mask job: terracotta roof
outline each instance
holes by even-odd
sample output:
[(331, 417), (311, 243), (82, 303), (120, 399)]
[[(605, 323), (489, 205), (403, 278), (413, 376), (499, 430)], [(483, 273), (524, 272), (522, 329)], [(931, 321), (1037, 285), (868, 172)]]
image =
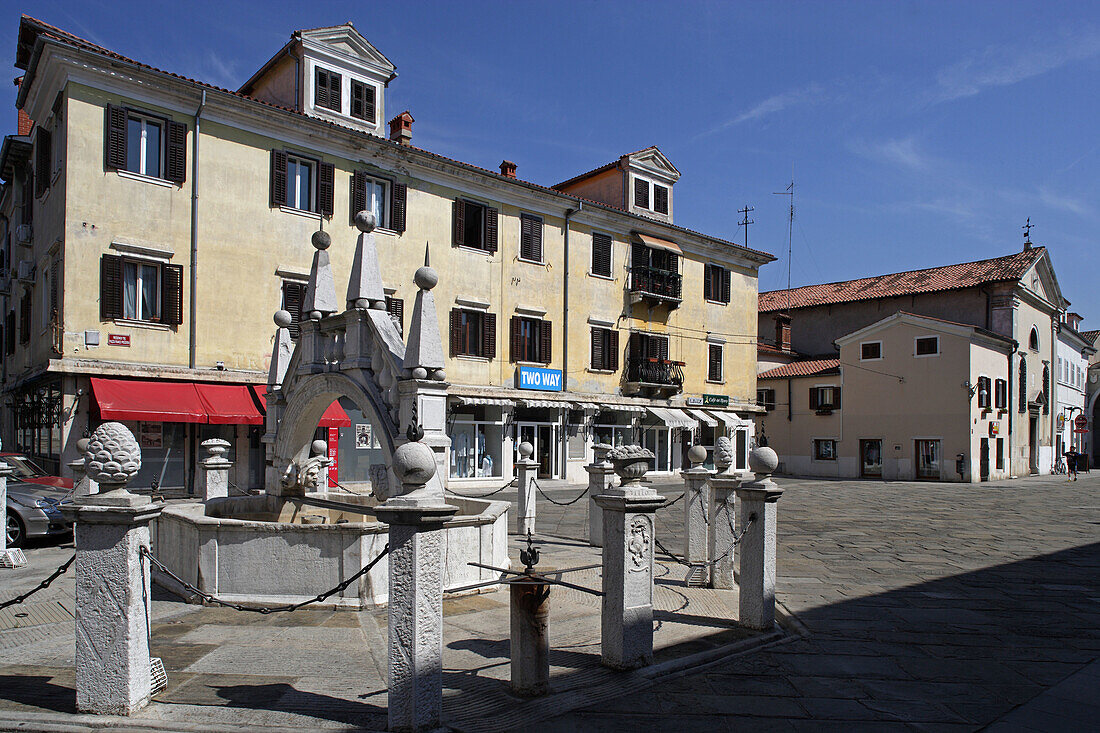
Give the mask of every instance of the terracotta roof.
[(658, 149), (655, 144), (639, 150), (629, 153), (623, 155), (611, 162), (597, 167), (584, 173), (575, 176), (567, 180), (552, 186), (555, 189), (560, 189), (573, 183), (593, 175), (618, 166), (622, 159), (653, 149)]
[(822, 359), (818, 360), (799, 361), (773, 368), (757, 375), (757, 379), (765, 379), (814, 376), (832, 374), (839, 374), (840, 359)]
[(1087, 341), (1095, 345), (1100, 335), (1100, 330), (1092, 330), (1081, 332), (1081, 334), (1085, 339)]
[[(192, 84), (305, 118), (322, 125), (367, 137), (380, 144), (387, 144), (406, 150), (413, 150), (443, 161), (495, 177), (501, 180), (531, 188), (558, 196), (564, 196), (603, 208), (618, 211), (636, 219), (651, 221), (685, 233), (698, 236), (736, 248), (756, 256), (766, 262), (774, 261), (776, 257), (770, 253), (746, 247), (737, 243), (680, 226), (636, 214), (625, 209), (573, 194), (567, 194), (553, 188), (516, 178), (505, 176), (498, 171), (491, 170), (410, 145), (404, 145), (358, 129), (307, 115), (296, 109), (273, 104), (248, 95), (160, 69), (124, 56), (25, 14), (21, 18), (21, 24), (34, 25), (40, 34), (68, 44)], [(24, 46), (23, 29), (21, 25), (17, 54), (17, 68)]]
[(782, 311), (788, 307), (794, 309), (824, 305), (968, 288), (986, 283), (1017, 280), (1045, 253), (1045, 247), (1036, 247), (1010, 255), (973, 262), (924, 269), (791, 289), (761, 292), (758, 297), (758, 312)]
[(760, 341), (758, 343), (758, 353), (763, 353), (794, 357), (797, 358), (801, 355), (793, 350), (789, 350), (785, 351), (771, 343)]

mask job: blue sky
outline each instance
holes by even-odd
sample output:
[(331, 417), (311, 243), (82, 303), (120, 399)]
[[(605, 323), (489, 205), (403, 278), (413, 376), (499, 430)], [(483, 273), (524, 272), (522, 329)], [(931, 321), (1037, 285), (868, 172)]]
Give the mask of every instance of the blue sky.
[[(182, 3), (37, 0), (8, 6), (0, 18), (0, 46), (13, 58), (20, 10), (143, 62), (234, 89), (286, 42), (292, 30), (349, 21), (397, 65), (399, 75), (388, 91), (386, 112), (413, 111), (415, 145), (495, 170), (502, 158), (516, 161), (520, 178), (550, 185), (654, 143), (684, 174), (674, 191), (677, 224), (743, 243), (737, 208), (755, 206), (748, 244), (782, 257), (761, 271), (761, 290), (786, 286), (787, 197), (773, 195), (795, 178), (797, 195), (791, 271), (795, 286), (1004, 255), (1021, 248), (1024, 219), (1031, 216), (1034, 243), (1049, 246), (1064, 293), (1091, 329), (1100, 328), (1097, 236), (1100, 212), (1100, 4), (1084, 2), (634, 2), (348, 2)], [(11, 111), (15, 89), (3, 84), (0, 93)]]

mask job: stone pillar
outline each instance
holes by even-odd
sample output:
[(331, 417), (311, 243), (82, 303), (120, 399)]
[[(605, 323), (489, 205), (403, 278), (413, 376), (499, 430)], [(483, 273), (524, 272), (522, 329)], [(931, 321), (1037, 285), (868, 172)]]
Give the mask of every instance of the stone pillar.
[(779, 464), (775, 451), (763, 446), (753, 451), (749, 457), (750, 468), (756, 475), (756, 480), (742, 485), (737, 491), (739, 498), (738, 526), (743, 535), (740, 545), (739, 623), (754, 629), (768, 630), (773, 627), (775, 619), (776, 535), (777, 503), (783, 492), (769, 476)]
[(550, 584), (532, 579), (510, 583), (510, 635), (511, 681), (513, 692), (523, 696), (537, 696), (549, 693), (549, 645), (548, 624), (550, 609)]
[(621, 486), (607, 489), (605, 493), (596, 497), (603, 519), (603, 561), (601, 625), (602, 634), (601, 661), (605, 666), (625, 670), (644, 666), (652, 662), (653, 629), (652, 616), (654, 550), (654, 515), (665, 499), (640, 481), (653, 457), (651, 453), (634, 446), (623, 446), (608, 453), (623, 481)]
[(516, 523), (516, 532), (524, 536), (529, 532), (534, 532), (536, 515), (536, 490), (534, 484), (539, 464), (531, 458), (533, 451), (533, 446), (526, 441), (521, 443), (518, 448), (519, 458), (515, 463), (518, 486), (518, 493)]
[(102, 488), (99, 494), (81, 497), (63, 509), (66, 518), (75, 521), (76, 567), (76, 685), (77, 707), (81, 712), (105, 715), (130, 715), (148, 704), (151, 693), (148, 631), (150, 620), (149, 565), (140, 553), (150, 545), (149, 523), (159, 515), (164, 505), (126, 491), (126, 486), (142, 465), (138, 443), (122, 423), (110, 422), (100, 425), (91, 438), (85, 456), (86, 473)]
[(710, 497), (709, 516), (710, 520), (707, 552), (711, 566), (710, 587), (718, 589), (732, 589), (736, 587), (734, 573), (737, 548), (731, 548), (735, 535), (735, 493), (742, 480), (733, 476), (719, 474), (708, 478)]
[(684, 561), (690, 564), (686, 581), (689, 586), (705, 587), (710, 583), (708, 514), (710, 493), (707, 480), (712, 473), (701, 466), (706, 458), (706, 449), (697, 445), (688, 450), (688, 457), (692, 467), (680, 472), (685, 484), (684, 507)]
[(457, 512), (457, 507), (444, 504), (441, 484), (432, 481), (436, 473), (436, 463), (432, 450), (421, 442), (406, 442), (393, 453), (392, 470), (401, 484), (401, 492), (376, 508), (378, 518), (389, 525), (389, 663), (388, 712), (389, 730), (406, 732), (435, 730), (441, 726), (443, 627), (442, 607), (443, 587), (443, 524)]
[(597, 444), (593, 446), (594, 458), (593, 463), (584, 466), (589, 475), (589, 542), (591, 546), (602, 547), (603, 541), (603, 526), (602, 511), (595, 498), (614, 485), (615, 478), (613, 466), (607, 458), (608, 452), (613, 448), (609, 444)]
[(202, 498), (205, 503), (213, 499), (226, 498), (229, 494), (229, 472), (233, 464), (224, 457), (230, 446), (229, 442), (218, 438), (213, 438), (202, 442), (201, 446), (208, 451), (208, 457), (202, 461), (202, 466), (205, 476)]

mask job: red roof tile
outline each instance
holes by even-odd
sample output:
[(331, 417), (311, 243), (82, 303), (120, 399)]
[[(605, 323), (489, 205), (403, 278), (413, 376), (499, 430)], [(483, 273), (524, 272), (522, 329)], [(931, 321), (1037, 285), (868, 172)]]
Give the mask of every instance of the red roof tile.
[(1100, 330), (1092, 330), (1088, 331), (1081, 332), (1081, 334), (1085, 339), (1087, 341), (1095, 345), (1097, 342), (1099, 336), (1100, 338)]
[(758, 312), (780, 311), (789, 308), (793, 309), (817, 306), (966, 288), (992, 282), (1018, 280), (1046, 251), (1042, 246), (1005, 256), (973, 262), (877, 276), (846, 281), (781, 290), (761, 292), (758, 297)]
[(839, 373), (840, 359), (823, 359), (817, 360), (799, 361), (773, 368), (757, 375), (758, 380), (762, 379), (813, 376)]

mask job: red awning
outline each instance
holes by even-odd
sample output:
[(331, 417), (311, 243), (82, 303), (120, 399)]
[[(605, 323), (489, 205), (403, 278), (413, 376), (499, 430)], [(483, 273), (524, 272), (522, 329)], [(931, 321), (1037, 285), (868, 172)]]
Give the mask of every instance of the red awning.
[[(340, 405), (338, 401), (333, 401), (326, 410), (319, 421), (318, 427), (351, 427), (352, 423), (346, 412)], [(253, 386), (252, 389), (266, 410), (266, 386)]]
[(212, 424), (236, 424), (259, 425), (264, 424), (264, 418), (257, 406), (248, 387), (243, 385), (196, 383), (195, 386), (208, 414), (208, 421)]
[(208, 413), (194, 384), (189, 382), (146, 381), (98, 378), (92, 377), (90, 382), (102, 418), (109, 420), (140, 420), (162, 422), (177, 422), (206, 423)]

